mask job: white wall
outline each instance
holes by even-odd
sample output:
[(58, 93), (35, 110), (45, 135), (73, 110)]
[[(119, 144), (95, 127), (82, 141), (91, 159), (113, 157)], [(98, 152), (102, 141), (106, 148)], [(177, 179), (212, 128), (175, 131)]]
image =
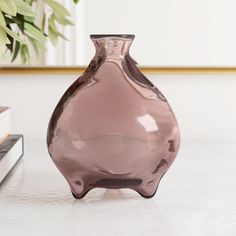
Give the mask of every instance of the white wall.
[(146, 1), (136, 0), (121, 0), (117, 1), (105, 0), (80, 0), (80, 3), (76, 5), (72, 1), (64, 0), (59, 0), (70, 10), (75, 26), (62, 29), (68, 38), (68, 42), (60, 40), (55, 48), (48, 42), (46, 56), (46, 64), (51, 65), (87, 65), (94, 53), (94, 47), (88, 36), (93, 33), (103, 34), (110, 33), (132, 33), (137, 36), (131, 48), (131, 54), (140, 65), (169, 66), (169, 65), (176, 66), (200, 65), (211, 66), (236, 66), (236, 13), (235, 15), (236, 4), (236, 0), (150, 0)]
[[(221, 140), (225, 139), (236, 140), (236, 74), (226, 75), (221, 74), (215, 75), (176, 75), (147, 75), (155, 83), (168, 99), (178, 119), (181, 128), (182, 140)], [(39, 140), (45, 139), (47, 126), (50, 116), (58, 100), (66, 89), (79, 75), (67, 75), (0, 75), (0, 104), (12, 107), (13, 113), (13, 124), (12, 129), (14, 133), (23, 133), (28, 141), (30, 139)]]
[(94, 48), (92, 43), (89, 38), (89, 34), (130, 33), (136, 34), (136, 38), (131, 48), (131, 54), (140, 65), (176, 66), (201, 65), (214, 66), (236, 66), (236, 13), (235, 15), (236, 4), (236, 0), (147, 0), (149, 1), (125, 0), (114, 1), (108, 0), (80, 0), (79, 4), (75, 6), (71, 1), (61, 0), (70, 9), (75, 26), (73, 27), (67, 27), (64, 31), (70, 40), (70, 42), (60, 41), (55, 49), (49, 44), (49, 49), (47, 55), (47, 63), (51, 65), (87, 65), (94, 53)]
[(84, 62), (81, 64), (87, 64), (95, 52), (88, 36), (93, 33), (103, 34), (110, 33), (132, 33), (137, 36), (131, 48), (132, 55), (140, 65), (156, 65), (160, 66), (179, 65), (185, 66), (189, 65), (228, 66), (236, 66), (236, 13), (235, 15), (236, 4), (236, 0), (150, 0), (146, 1), (136, 0), (121, 0), (117, 1), (105, 0), (80, 0), (84, 9), (84, 23), (86, 27), (82, 28), (84, 37), (83, 41), (77, 43), (84, 43)]
[[(117, 1), (103, 0), (90, 0), (85, 2), (85, 20), (86, 26), (84, 34), (88, 42), (88, 37), (91, 33), (105, 34), (108, 33), (132, 33), (137, 36), (131, 48), (131, 52), (134, 58), (142, 65), (201, 65), (209, 64), (210, 60), (210, 51), (209, 8), (209, 0), (164, 0), (166, 1), (156, 0), (141, 1), (133, 0), (121, 0)], [(87, 62), (93, 53), (93, 47), (88, 43), (86, 45), (85, 62)]]

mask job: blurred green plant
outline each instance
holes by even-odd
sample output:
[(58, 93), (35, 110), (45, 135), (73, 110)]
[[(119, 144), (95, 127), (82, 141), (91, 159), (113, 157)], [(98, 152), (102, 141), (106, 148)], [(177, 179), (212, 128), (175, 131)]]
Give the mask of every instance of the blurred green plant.
[[(70, 18), (70, 13), (62, 4), (55, 0), (46, 0), (42, 1), (34, 0), (0, 0), (0, 59), (8, 50), (12, 57), (12, 62), (20, 55), (22, 63), (26, 64), (30, 62), (30, 47), (32, 47), (38, 56), (40, 50), (45, 50), (45, 43), (48, 38), (55, 46), (59, 37), (67, 40), (65, 36), (57, 29), (60, 26), (74, 25)], [(74, 3), (78, 3), (80, 0), (73, 0)]]

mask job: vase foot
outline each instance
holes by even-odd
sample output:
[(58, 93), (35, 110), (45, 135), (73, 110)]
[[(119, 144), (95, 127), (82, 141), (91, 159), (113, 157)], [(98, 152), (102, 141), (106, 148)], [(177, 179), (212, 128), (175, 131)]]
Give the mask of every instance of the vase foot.
[(72, 190), (71, 192), (74, 198), (77, 199), (81, 199), (91, 190), (86, 190), (88, 191), (85, 191), (79, 194), (75, 194)]
[(150, 194), (142, 192), (143, 191), (138, 191), (137, 189), (137, 191), (142, 197), (148, 199), (154, 197), (157, 191), (157, 187), (154, 192)]
[[(144, 198), (150, 198), (154, 197), (156, 193), (161, 180), (165, 174), (167, 172), (165, 171), (161, 176), (157, 184), (158, 185), (154, 184), (150, 186), (144, 186), (134, 189)], [(152, 180), (151, 183), (154, 183)]]

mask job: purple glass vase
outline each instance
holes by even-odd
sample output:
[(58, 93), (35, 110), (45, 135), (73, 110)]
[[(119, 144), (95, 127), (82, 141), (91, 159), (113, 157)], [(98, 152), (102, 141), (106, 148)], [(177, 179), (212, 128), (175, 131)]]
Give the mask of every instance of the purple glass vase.
[(96, 49), (96, 53), (85, 72), (67, 90), (57, 105), (53, 113), (49, 124), (47, 138), (48, 149), (53, 161), (68, 182), (74, 197), (78, 199), (84, 197), (88, 191), (96, 187), (117, 189), (122, 188), (130, 188), (138, 192), (141, 196), (148, 198), (153, 197), (161, 179), (171, 165), (177, 154), (180, 142), (179, 128), (174, 114), (166, 99), (158, 89), (142, 74), (129, 54), (129, 49), (135, 35), (90, 35)]

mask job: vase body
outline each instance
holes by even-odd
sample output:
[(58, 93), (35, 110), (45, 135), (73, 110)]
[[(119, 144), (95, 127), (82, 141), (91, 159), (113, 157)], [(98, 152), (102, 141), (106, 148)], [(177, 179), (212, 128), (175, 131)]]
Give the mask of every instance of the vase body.
[(178, 124), (171, 108), (164, 96), (139, 70), (129, 54), (129, 49), (134, 37), (133, 35), (91, 35), (96, 49), (95, 56), (82, 76), (71, 85), (62, 97), (55, 109), (49, 123), (47, 138), (48, 148), (51, 157), (55, 164), (67, 180), (75, 198), (82, 198), (90, 190), (97, 187), (108, 188), (131, 188), (147, 198), (154, 196), (160, 180), (172, 163), (176, 156), (179, 148), (180, 138)]

